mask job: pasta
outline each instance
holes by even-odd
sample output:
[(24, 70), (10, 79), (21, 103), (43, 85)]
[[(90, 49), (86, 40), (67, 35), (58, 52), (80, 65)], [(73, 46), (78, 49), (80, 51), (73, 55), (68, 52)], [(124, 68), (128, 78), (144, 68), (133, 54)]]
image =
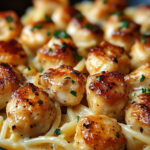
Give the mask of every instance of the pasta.
[[(33, 0), (33, 4), (20, 19), (14, 11), (5, 11), (0, 12), (0, 43), (0, 150), (103, 150), (150, 150), (150, 66), (149, 55), (150, 39), (150, 23), (146, 21), (150, 13), (149, 6), (139, 6), (135, 8), (126, 8), (126, 1), (114, 0), (96, 0), (93, 2), (83, 2), (70, 7), (68, 0)], [(141, 13), (145, 12), (145, 17), (142, 19)], [(137, 25), (138, 22), (141, 26)]]

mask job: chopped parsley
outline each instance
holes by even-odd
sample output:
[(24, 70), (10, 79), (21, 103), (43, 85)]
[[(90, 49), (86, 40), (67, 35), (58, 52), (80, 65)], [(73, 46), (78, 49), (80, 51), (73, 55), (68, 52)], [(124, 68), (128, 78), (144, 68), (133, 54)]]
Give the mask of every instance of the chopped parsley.
[(14, 28), (13, 27), (9, 27), (9, 30), (13, 30)]
[(42, 25), (40, 24), (36, 25), (30, 30), (33, 31), (37, 29), (41, 29), (42, 27)]
[(46, 22), (50, 22), (51, 20), (50, 16), (49, 15), (45, 15), (45, 20)]
[(61, 130), (60, 129), (56, 129), (55, 132), (56, 135), (61, 135)]
[(103, 0), (103, 4), (106, 4), (107, 2), (107, 0)]
[(94, 32), (98, 31), (97, 30), (96, 27), (91, 24), (86, 24), (85, 23), (84, 28), (92, 30)]
[(146, 40), (145, 39), (141, 39), (142, 44), (143, 43), (146, 43)]
[(78, 13), (74, 16), (78, 19), (82, 19), (83, 17), (84, 16), (80, 13)]
[(144, 77), (143, 73), (140, 79), (140, 82), (143, 82), (145, 79), (145, 75)]
[(38, 101), (39, 105), (42, 105), (44, 103), (42, 102), (44, 101), (40, 100)]
[(72, 84), (74, 84), (76, 82), (73, 80), (71, 80)]
[(7, 64), (3, 62), (1, 62), (1, 65), (5, 67), (7, 66)]
[(78, 114), (77, 119), (77, 123), (79, 121), (80, 117)]
[(142, 88), (142, 93), (146, 93), (146, 88)]
[(73, 96), (77, 96), (77, 95), (76, 91), (71, 90), (70, 92)]
[(72, 79), (70, 77), (66, 77), (63, 79)]
[(54, 50), (51, 48), (50, 47), (48, 51), (51, 52)]
[(40, 73), (43, 73), (44, 71), (43, 67), (40, 71)]
[(64, 44), (63, 44), (59, 47), (64, 48), (66, 47), (66, 46), (65, 42)]
[(48, 30), (47, 35), (48, 36), (52, 35), (51, 34)]
[(117, 16), (122, 16), (122, 12), (113, 12), (112, 15)]
[(68, 38), (69, 36), (66, 32), (61, 30), (58, 30), (52, 35), (56, 38)]
[(87, 130), (91, 124), (90, 123), (86, 124), (84, 123), (83, 125)]
[(126, 20), (121, 20), (122, 25), (121, 25), (120, 29), (127, 28), (129, 27), (129, 22)]
[(120, 135), (119, 132), (116, 132), (116, 137), (118, 137), (119, 139)]
[(32, 70), (31, 69), (28, 65), (27, 68), (28, 70)]
[(14, 19), (10, 16), (9, 15), (6, 19), (7, 22), (12, 22), (13, 20)]
[(77, 53), (73, 53), (73, 56), (79, 61), (80, 61), (84, 58), (83, 57), (78, 55)]
[(99, 82), (100, 81), (102, 80), (102, 76), (96, 76), (96, 78)]

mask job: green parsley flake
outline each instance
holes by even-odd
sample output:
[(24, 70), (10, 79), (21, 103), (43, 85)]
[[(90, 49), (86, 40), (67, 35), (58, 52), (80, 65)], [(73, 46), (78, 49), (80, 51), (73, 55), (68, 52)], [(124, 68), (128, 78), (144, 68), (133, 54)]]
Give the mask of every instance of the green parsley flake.
[(64, 44), (63, 44), (59, 47), (64, 48), (66, 47), (66, 46), (65, 42)]
[(0, 64), (5, 67), (7, 66), (7, 64), (3, 62)]
[(113, 12), (112, 15), (117, 16), (122, 16), (122, 12)]
[(38, 101), (39, 105), (42, 105), (44, 103), (42, 102), (44, 101), (40, 100)]
[(28, 65), (27, 68), (28, 70), (32, 70), (31, 69)]
[(120, 135), (119, 132), (116, 132), (116, 137), (118, 137), (119, 139)]
[(148, 37), (150, 37), (150, 33), (144, 33), (143, 36)]
[(100, 81), (102, 80), (102, 76), (96, 76), (96, 78), (99, 82)]
[(130, 27), (129, 26), (129, 22), (127, 20), (123, 20), (121, 21), (122, 25), (120, 28), (121, 29)]
[(146, 93), (146, 88), (142, 88), (142, 93)]
[(48, 30), (47, 35), (48, 36), (52, 35), (51, 34)]
[(83, 125), (87, 130), (91, 124), (90, 123), (86, 124), (84, 123)]
[(142, 44), (143, 43), (146, 43), (146, 40), (145, 39), (141, 39)]
[(12, 22), (13, 20), (14, 19), (10, 16), (9, 15), (6, 19), (7, 22)]
[(37, 29), (41, 29), (42, 27), (42, 25), (40, 24), (36, 25), (30, 30), (33, 31)]
[(61, 30), (58, 30), (52, 35), (56, 38), (68, 38), (69, 36), (66, 32)]
[(72, 79), (70, 77), (66, 77), (63, 79)]
[(83, 57), (78, 55), (77, 53), (73, 53), (73, 56), (79, 61), (80, 61), (84, 58)]
[(77, 95), (76, 91), (71, 90), (70, 92), (73, 96), (77, 96)]
[(84, 16), (80, 13), (78, 13), (74, 16), (78, 19), (82, 19), (83, 17)]
[(9, 30), (13, 30), (14, 28), (13, 27), (9, 27)]
[(61, 130), (60, 129), (56, 129), (55, 132), (56, 135), (61, 135)]
[(79, 121), (80, 117), (81, 116), (77, 116), (77, 123)]
[(51, 48), (49, 48), (49, 52), (52, 52), (54, 50)]
[(43, 73), (44, 71), (43, 67), (40, 71), (40, 73)]
[(145, 79), (145, 75), (144, 77), (143, 73), (140, 79), (140, 82), (143, 82)]
[(92, 30), (94, 32), (98, 31), (97, 30), (97, 28), (91, 24), (86, 24), (85, 23), (84, 28)]
[(107, 2), (107, 0), (103, 0), (103, 4), (106, 4)]
[(76, 82), (73, 80), (71, 80), (72, 84), (74, 84)]
[(49, 15), (45, 15), (45, 20), (46, 22), (50, 22), (51, 20), (50, 16)]

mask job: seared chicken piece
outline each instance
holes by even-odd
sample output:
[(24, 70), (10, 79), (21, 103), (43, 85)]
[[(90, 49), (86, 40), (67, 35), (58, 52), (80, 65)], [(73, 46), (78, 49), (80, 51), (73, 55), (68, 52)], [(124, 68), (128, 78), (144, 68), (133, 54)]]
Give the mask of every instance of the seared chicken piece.
[(136, 103), (133, 102), (131, 103), (127, 106), (125, 119), (127, 124), (132, 126), (131, 127), (131, 128), (148, 136), (150, 135), (150, 93), (149, 89), (145, 89), (148, 91), (141, 93), (143, 94), (138, 95), (137, 99), (138, 99)]
[(136, 21), (136, 23), (141, 25), (141, 31), (142, 33), (146, 33), (149, 32), (150, 28), (150, 19), (149, 21), (150, 15), (150, 5), (140, 5), (136, 7), (130, 7), (125, 10), (125, 14), (131, 18), (135, 23)]
[(14, 11), (1, 11), (0, 14), (0, 41), (5, 41), (13, 39), (18, 37), (20, 34), (22, 27), (22, 25), (20, 21), (18, 16), (17, 15)]
[(144, 65), (143, 65), (135, 70), (129, 74), (125, 76), (125, 80), (127, 84), (128, 88), (129, 99), (133, 101), (132, 102), (138, 101), (137, 100), (137, 96), (141, 94), (144, 89), (145, 91), (145, 88), (148, 89), (150, 88), (150, 64), (146, 64)]
[(103, 72), (101, 73), (89, 76), (87, 80), (86, 87), (87, 99), (89, 106), (94, 113), (100, 115), (100, 114), (109, 116), (120, 120), (123, 114), (123, 109), (124, 109), (128, 99), (127, 94), (127, 86), (124, 80), (124, 75), (118, 72)]
[(27, 137), (32, 137), (39, 136), (47, 132), (50, 128), (54, 119), (56, 114), (56, 110), (54, 105), (52, 101), (49, 99), (48, 94), (43, 91), (37, 87), (30, 83), (27, 83), (19, 88), (19, 89), (15, 91), (7, 105), (6, 109), (8, 120), (9, 127), (15, 132), (19, 134), (20, 135)]
[(55, 30), (56, 29), (54, 23), (50, 20), (48, 19), (44, 21), (35, 22), (27, 25), (23, 28), (20, 39), (23, 45), (25, 45), (28, 49), (32, 51), (36, 51), (37, 49), (41, 47), (49, 41)]
[(72, 7), (68, 6), (66, 7), (60, 7), (55, 10), (52, 16), (52, 19), (57, 26), (61, 29), (66, 29), (68, 25), (72, 18), (76, 16), (81, 15), (79, 11)]
[(76, 55), (78, 59), (78, 56), (76, 52), (76, 48), (72, 40), (69, 36), (65, 31), (56, 31), (54, 34), (53, 38), (50, 40), (48, 44), (43, 46), (42, 48), (38, 50), (36, 59), (35, 60), (36, 62), (37, 60), (39, 64), (38, 66), (40, 66), (44, 68), (44, 69), (55, 68), (59, 67), (59, 66), (64, 64), (67, 65), (74, 67), (77, 61), (76, 57)]
[(115, 119), (113, 119), (103, 115), (93, 115), (89, 116), (85, 116), (80, 118), (78, 123), (77, 125), (75, 137), (75, 148), (78, 150), (124, 150), (125, 148), (126, 140), (123, 134), (120, 126)]
[(127, 18), (125, 17), (121, 14), (114, 13), (107, 21), (104, 27), (104, 32), (105, 40), (109, 41), (109, 42), (118, 46), (124, 47), (123, 48), (127, 51), (129, 51), (131, 47), (134, 43), (137, 38), (138, 38), (139, 34), (139, 32), (140, 26), (136, 24)]
[(73, 67), (63, 65), (58, 68), (54, 69), (51, 68), (42, 75), (40, 76), (39, 81), (39, 85), (41, 85), (49, 94), (50, 98), (51, 98), (59, 102), (61, 105), (66, 106), (74, 106), (80, 103), (83, 97), (85, 90), (85, 82), (84, 78), (81, 73), (75, 70), (73, 70)]
[(3, 109), (6, 105), (7, 103), (10, 99), (13, 92), (18, 88), (21, 83), (23, 83), (24, 78), (21, 75), (15, 68), (5, 63), (0, 63), (0, 109)]
[[(94, 0), (96, 1), (92, 3), (94, 4), (87, 5), (87, 8), (86, 5), (85, 6), (83, 1), (83, 7), (79, 7), (79, 9), (87, 18), (90, 22), (102, 25), (104, 25), (104, 24), (106, 20), (110, 15), (111, 14), (114, 12), (121, 11), (125, 8), (126, 4), (126, 0), (120, 0), (122, 1), (118, 0)], [(83, 8), (84, 7), (86, 8)]]
[(97, 46), (91, 49), (89, 53), (88, 52), (88, 57), (86, 63), (86, 67), (89, 73), (92, 74), (98, 73), (102, 71), (118, 71), (124, 73), (128, 73), (130, 68), (130, 62), (128, 57), (124, 51), (124, 49), (120, 47), (115, 46), (109, 43), (104, 41)]
[(131, 65), (132, 69), (135, 69), (145, 64), (146, 63), (150, 63), (150, 39), (145, 37), (141, 38), (140, 40), (136, 40), (136, 41), (132, 47), (131, 50), (130, 54), (131, 58)]
[(103, 32), (102, 31), (97, 25), (89, 23), (84, 16), (80, 13), (76, 15), (70, 22), (67, 28), (67, 32), (73, 39), (77, 47), (81, 49), (80, 52), (81, 55), (85, 56), (87, 55), (87, 51), (86, 49), (90, 48), (96, 45), (101, 41), (102, 41), (103, 36)]
[(0, 41), (0, 60), (1, 64), (2, 62), (11, 64), (16, 65), (24, 64), (25, 63), (27, 58), (26, 59), (26, 54), (21, 44), (19, 43), (15, 40), (11, 40), (9, 41)]

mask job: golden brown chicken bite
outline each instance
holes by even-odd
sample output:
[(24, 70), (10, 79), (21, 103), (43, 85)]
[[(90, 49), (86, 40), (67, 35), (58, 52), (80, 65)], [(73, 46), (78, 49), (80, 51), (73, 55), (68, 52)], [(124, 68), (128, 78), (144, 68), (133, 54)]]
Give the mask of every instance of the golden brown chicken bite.
[(129, 19), (125, 17), (121, 14), (119, 15), (115, 13), (114, 14), (110, 16), (110, 17), (107, 21), (104, 27), (104, 34), (105, 40), (109, 41), (109, 42), (118, 46), (124, 47), (123, 48), (127, 51), (129, 51), (132, 45), (134, 44), (136, 38), (137, 39), (139, 35), (139, 32), (140, 26), (136, 24)]
[(52, 68), (48, 70), (42, 75), (40, 76), (39, 81), (39, 85), (41, 85), (49, 94), (50, 98), (51, 98), (59, 102), (61, 105), (66, 106), (74, 106), (80, 103), (83, 97), (85, 90), (85, 81), (83, 76), (82, 75), (82, 74), (75, 70), (73, 70), (73, 67), (63, 65), (58, 68), (54, 69), (52, 69)]
[(139, 132), (141, 132), (141, 133), (149, 136), (150, 134), (150, 93), (149, 95), (150, 90), (148, 89), (147, 88), (147, 92), (145, 92), (139, 95), (138, 98), (139, 99), (137, 103), (131, 103), (127, 106), (125, 119), (127, 124), (132, 126), (131, 127), (131, 128)]
[(20, 83), (23, 83), (23, 79), (24, 80), (20, 73), (13, 67), (5, 63), (0, 63), (0, 109), (3, 109), (6, 105), (8, 101), (9, 101), (13, 92), (19, 87)]
[(61, 29), (66, 29), (68, 25), (72, 18), (76, 16), (81, 15), (79, 11), (74, 8), (70, 6), (66, 6), (68, 7), (60, 7), (55, 10), (52, 16), (52, 19), (57, 26)]
[(87, 99), (89, 106), (94, 113), (97, 114), (101, 114), (118, 119), (122, 119), (121, 118), (123, 114), (123, 109), (124, 109), (128, 99), (127, 96), (127, 86), (124, 80), (124, 75), (118, 72), (103, 72), (101, 73), (89, 76), (87, 80), (86, 87)]
[(98, 73), (102, 71), (118, 71), (122, 73), (128, 73), (130, 68), (130, 62), (128, 57), (124, 51), (124, 49), (120, 47), (115, 46), (105, 41), (104, 41), (97, 46), (91, 49), (88, 55), (86, 63), (86, 67), (89, 73), (92, 74)]
[(79, 150), (125, 150), (126, 140), (123, 134), (120, 126), (115, 119), (113, 119), (103, 115), (92, 115), (90, 116), (85, 116), (80, 118), (78, 123), (77, 125), (75, 137), (75, 148)]
[(44, 69), (55, 68), (60, 67), (58, 66), (65, 64), (63, 65), (68, 65), (74, 67), (77, 61), (76, 56), (78, 56), (76, 52), (76, 48), (72, 40), (68, 34), (64, 31), (60, 31), (60, 30), (55, 32), (52, 39), (50, 40), (48, 44), (44, 45), (41, 49), (38, 50), (36, 59), (34, 60), (39, 62), (39, 66), (43, 67)]
[(63, 6), (67, 6), (69, 2), (67, 1), (69, 0), (33, 0), (33, 3), (34, 7), (40, 11), (43, 11), (43, 13), (48, 14), (52, 14), (53, 11), (57, 8)]
[(150, 81), (149, 83), (150, 77), (150, 64), (146, 63), (148, 64), (145, 64), (133, 71), (129, 74), (125, 76), (125, 80), (127, 84), (128, 90), (129, 99), (133, 101), (137, 101), (137, 96), (146, 88), (150, 88)]
[(48, 94), (43, 91), (37, 87), (30, 83), (27, 83), (19, 88), (19, 89), (15, 91), (11, 98), (11, 99), (7, 105), (6, 112), (7, 112), (8, 122), (9, 126), (12, 130), (20, 135), (27, 137), (33, 137), (41, 135), (48, 131), (55, 117), (56, 113), (55, 107), (52, 101), (49, 99)]
[(150, 5), (140, 5), (136, 7), (130, 7), (125, 10), (125, 14), (131, 18), (135, 23), (136, 21), (136, 23), (141, 25), (141, 31), (142, 33), (146, 33), (150, 31), (150, 19), (149, 21), (150, 13)]
[(102, 41), (103, 36), (103, 32), (102, 31), (97, 25), (89, 23), (84, 16), (80, 13), (74, 17), (70, 22), (67, 28), (67, 32), (73, 39), (77, 47), (80, 48), (80, 51), (79, 51), (81, 55), (86, 56), (87, 52), (86, 48), (87, 49), (90, 48), (96, 45), (101, 41)]
[(5, 41), (13, 39), (18, 37), (20, 34), (22, 27), (22, 25), (20, 21), (18, 16), (17, 15), (14, 11), (1, 11), (0, 14), (0, 41)]
[(49, 41), (55, 30), (56, 29), (54, 23), (50, 20), (46, 20), (48, 21), (42, 21), (31, 23), (25, 26), (22, 31), (20, 39), (21, 43), (25, 46), (30, 50), (34, 52), (35, 51), (39, 48), (41, 47)]
[(15, 65), (24, 64), (26, 61), (26, 54), (21, 44), (19, 43), (15, 40), (12, 40), (8, 41), (0, 41), (0, 62), (8, 63), (11, 64)]
[(136, 41), (132, 47), (131, 48), (130, 57), (131, 55), (131, 68), (134, 69), (135, 69), (145, 64), (146, 63), (150, 63), (150, 38), (142, 37), (138, 40), (136, 40)]
[[(118, 0), (95, 0), (91, 7), (87, 7), (87, 9), (83, 9), (83, 12), (81, 8), (81, 11), (86, 17), (87, 17), (90, 22), (98, 24), (104, 25), (104, 24), (106, 20), (110, 15), (111, 14), (114, 12), (120, 11), (124, 11), (123, 10), (126, 6), (126, 0), (120, 0), (122, 1)], [(83, 5), (84, 7), (84, 4)]]

